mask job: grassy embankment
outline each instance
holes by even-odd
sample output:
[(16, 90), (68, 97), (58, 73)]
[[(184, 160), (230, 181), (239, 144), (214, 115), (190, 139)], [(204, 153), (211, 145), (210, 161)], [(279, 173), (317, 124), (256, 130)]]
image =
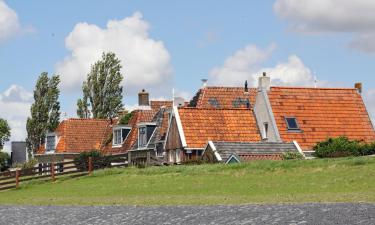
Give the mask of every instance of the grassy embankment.
[(23, 184), (20, 189), (0, 192), (0, 204), (55, 205), (191, 205), (230, 204), (263, 203), (293, 203), (316, 202), (375, 202), (375, 157), (361, 157), (359, 158), (323, 159), (304, 161), (261, 161), (244, 164), (226, 165), (177, 166), (169, 167), (154, 167), (143, 169), (131, 168), (96, 171), (93, 175), (74, 179), (61, 179), (53, 183), (35, 183)]

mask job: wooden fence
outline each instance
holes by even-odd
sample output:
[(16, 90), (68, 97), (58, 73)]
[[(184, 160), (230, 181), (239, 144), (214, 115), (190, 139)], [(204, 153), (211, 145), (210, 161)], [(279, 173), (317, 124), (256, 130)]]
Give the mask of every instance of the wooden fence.
[(77, 177), (88, 175), (91, 175), (94, 170), (102, 169), (107, 168), (122, 167), (126, 166), (125, 161), (126, 154), (120, 154), (122, 155), (107, 156), (99, 158), (95, 158), (89, 157), (87, 162), (81, 163), (74, 162), (74, 161), (43, 164), (40, 164), (34, 168), (10, 171), (2, 172), (0, 174), (0, 191), (9, 189), (18, 188), (20, 185), (22, 183), (35, 180), (42, 180), (47, 181), (49, 180), (53, 182), (57, 179), (62, 176), (68, 176), (72, 178)]

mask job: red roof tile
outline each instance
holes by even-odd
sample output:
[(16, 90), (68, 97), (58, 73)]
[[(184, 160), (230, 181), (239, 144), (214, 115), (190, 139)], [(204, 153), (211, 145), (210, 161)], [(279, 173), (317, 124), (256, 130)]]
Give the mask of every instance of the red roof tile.
[[(268, 94), (276, 121), (282, 140), (287, 142), (295, 140), (299, 143), (303, 150), (311, 150), (316, 143), (324, 140), (328, 137), (346, 136), (351, 139), (361, 140), (367, 142), (375, 140), (375, 133), (361, 96), (355, 89), (312, 88), (272, 87)], [(288, 131), (287, 126), (285, 121), (285, 117), (295, 117), (302, 131), (301, 133)]]
[(255, 101), (257, 90), (256, 88), (249, 88), (248, 93), (245, 93), (243, 87), (206, 87), (199, 90), (193, 99), (190, 101), (189, 105), (190, 107), (205, 108), (247, 108), (246, 102), (248, 98), (252, 106)]
[(246, 142), (256, 142), (261, 141), (254, 115), (252, 110), (248, 109), (209, 109), (187, 108), (181, 108), (178, 110), (181, 121), (185, 137), (187, 144), (187, 148), (204, 148), (209, 140), (214, 141)]
[[(55, 131), (57, 135), (57, 144), (55, 152), (58, 153), (78, 153), (86, 151), (100, 150), (105, 139), (112, 131), (112, 126), (116, 121), (112, 121), (103, 119), (68, 119), (61, 122)], [(39, 154), (43, 154), (46, 147), (42, 146), (38, 151)]]

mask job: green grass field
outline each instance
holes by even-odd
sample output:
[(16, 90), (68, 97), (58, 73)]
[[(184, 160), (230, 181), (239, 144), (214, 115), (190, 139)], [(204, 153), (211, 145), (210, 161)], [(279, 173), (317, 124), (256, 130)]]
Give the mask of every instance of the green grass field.
[(91, 176), (72, 179), (62, 179), (55, 182), (35, 183), (23, 184), (20, 189), (0, 192), (0, 204), (55, 205), (201, 205), (224, 204), (269, 203), (339, 202), (375, 202), (375, 157), (361, 157), (359, 158), (325, 159), (298, 161), (259, 161), (245, 164), (225, 165), (177, 166), (167, 167), (153, 167), (144, 169), (130, 168), (97, 171)]

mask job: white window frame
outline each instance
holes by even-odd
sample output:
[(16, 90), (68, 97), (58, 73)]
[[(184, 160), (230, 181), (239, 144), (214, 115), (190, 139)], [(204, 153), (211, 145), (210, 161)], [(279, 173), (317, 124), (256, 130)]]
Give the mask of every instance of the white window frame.
[[(130, 134), (132, 129), (131, 127), (121, 126), (117, 126), (119, 127), (114, 127), (113, 130), (112, 147), (117, 148), (121, 147), (126, 140)], [(115, 132), (117, 132), (120, 131), (121, 143), (115, 143), (116, 138), (115, 137)], [(129, 131), (126, 137), (122, 137), (123, 133), (122, 131), (125, 129), (129, 130)]]
[[(56, 133), (47, 133), (45, 139), (45, 151), (46, 153), (50, 153), (50, 154), (55, 152), (57, 144), (57, 137)], [(48, 151), (47, 145), (48, 147), (47, 143), (48, 137), (54, 137), (54, 139), (55, 145), (53, 149), (49, 150)]]
[[(147, 136), (147, 125), (142, 125), (138, 127), (138, 147), (141, 148), (146, 148), (148, 143)], [(141, 138), (140, 138), (141, 136), (140, 129), (144, 129), (145, 133), (141, 135), (146, 135), (146, 141), (145, 145), (142, 145), (141, 147)]]
[(264, 122), (263, 125), (262, 132), (262, 136), (263, 140), (269, 139), (268, 138), (269, 124), (268, 122)]

